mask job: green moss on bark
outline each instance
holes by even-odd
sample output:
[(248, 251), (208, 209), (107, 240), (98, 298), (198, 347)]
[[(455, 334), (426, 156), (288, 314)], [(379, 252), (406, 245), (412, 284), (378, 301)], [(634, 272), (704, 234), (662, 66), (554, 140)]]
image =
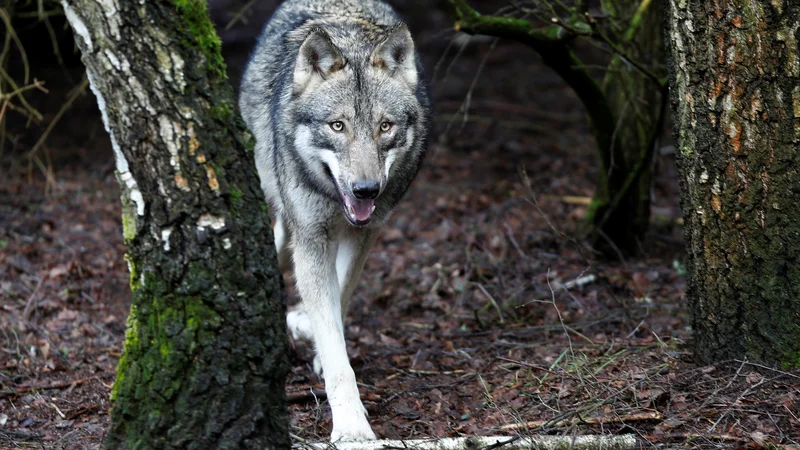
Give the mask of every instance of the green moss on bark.
[(112, 389), (110, 400), (115, 401), (119, 393), (120, 387), (126, 385), (126, 374), (130, 367), (130, 354), (138, 352), (140, 347), (139, 338), (139, 329), (135, 305), (132, 305), (126, 323), (126, 328), (125, 339), (123, 347), (123, 353), (117, 366), (117, 376)]
[(232, 106), (225, 102), (223, 102), (217, 105), (212, 105), (209, 112), (210, 117), (223, 122), (228, 122), (231, 118), (233, 114), (233, 110)]
[(190, 46), (198, 49), (206, 59), (207, 68), (209, 72), (215, 76), (217, 80), (222, 81), (227, 80), (226, 70), (226, 66), (221, 54), (221, 42), (213, 26), (208, 13), (206, 0), (172, 0), (180, 13), (186, 28), (191, 36), (193, 36), (193, 41), (189, 43)]
[(123, 233), (123, 237), (126, 242), (133, 240), (136, 236), (136, 219), (134, 211), (127, 210), (123, 210), (122, 217)]
[[(214, 448), (288, 448), (287, 417), (284, 403), (286, 362), (285, 307), (269, 223), (252, 156), (243, 138), (245, 128), (234, 107), (233, 89), (227, 84), (219, 43), (202, 0), (176, 0), (172, 2), (99, 2), (91, 0), (72, 0), (73, 23), (80, 31), (77, 41), (107, 119), (107, 125), (135, 179), (125, 180), (138, 188), (135, 205), (123, 194), (124, 234), (131, 271), (132, 305), (124, 347), (112, 396), (114, 401), (106, 447), (110, 449), (127, 448), (197, 449)], [(108, 54), (114, 54), (120, 65), (109, 64)]]
[(136, 263), (125, 253), (124, 258), (127, 263), (129, 271), (129, 285), (132, 292), (136, 290), (140, 285), (140, 278), (138, 273)]
[[(174, 429), (172, 421), (176, 414), (188, 414), (184, 408), (196, 403), (196, 398), (209, 389), (222, 390), (215, 398), (228, 404), (226, 411), (215, 411), (215, 420), (221, 421), (219, 433), (225, 429), (225, 423), (237, 414), (239, 409), (247, 407), (248, 402), (243, 394), (254, 374), (230, 372), (231, 359), (243, 369), (254, 363), (257, 368), (266, 361), (262, 342), (251, 344), (242, 341), (259, 334), (259, 328), (263, 327), (258, 320), (248, 320), (233, 327), (242, 329), (240, 335), (232, 335), (229, 320), (215, 308), (221, 307), (220, 298), (225, 292), (238, 291), (246, 298), (254, 292), (236, 284), (244, 269), (241, 265), (220, 272), (199, 261), (190, 264), (180, 286), (176, 287), (159, 275), (151, 271), (145, 273), (143, 285), (135, 292), (126, 335), (124, 353), (118, 367), (118, 376), (112, 394), (116, 427), (124, 424), (126, 446), (138, 442), (147, 448), (151, 436), (172, 435), (172, 441), (163, 443), (163, 447), (177, 447), (191, 439), (208, 443), (213, 435), (197, 435), (194, 431)], [(255, 318), (264, 313), (264, 305), (246, 306)], [(237, 356), (227, 352), (248, 349)]]
[[(526, 19), (481, 15), (464, 0), (447, 0), (456, 22), (455, 30), (517, 40), (538, 52), (544, 63), (553, 69), (574, 91), (586, 109), (600, 161), (600, 172), (594, 197), (584, 228), (598, 250), (615, 258), (619, 251), (628, 254), (637, 253), (649, 221), (650, 160), (656, 140), (662, 133), (665, 89), (666, 83), (660, 67), (655, 72), (636, 62), (640, 59), (647, 62), (648, 67), (660, 64), (663, 46), (658, 26), (661, 8), (651, 6), (651, 1), (602, 2), (607, 16), (635, 17), (627, 32), (609, 39), (602, 35), (605, 43), (629, 58), (615, 57), (608, 71), (610, 75), (602, 87), (591, 75), (570, 44), (578, 36), (600, 36), (583, 15), (572, 15), (563, 28), (560, 24), (538, 27)], [(646, 130), (643, 137), (636, 134), (636, 130)], [(652, 92), (661, 97), (651, 102)], [(643, 102), (651, 103), (644, 107), (636, 106)], [(621, 46), (634, 39), (635, 44)], [(634, 107), (624, 116), (630, 104)], [(640, 31), (645, 28), (649, 32), (645, 35)]]

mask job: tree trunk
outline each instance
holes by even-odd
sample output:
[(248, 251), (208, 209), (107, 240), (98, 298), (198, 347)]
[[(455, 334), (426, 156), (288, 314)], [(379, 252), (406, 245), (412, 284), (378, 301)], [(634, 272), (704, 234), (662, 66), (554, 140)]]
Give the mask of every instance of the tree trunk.
[(800, 193), (800, 65), (798, 44), (800, 12), (796, 2), (751, 2), (743, 0), (692, 2), (669, 0), (668, 34), (671, 57), (670, 78), (675, 131), (688, 254), (689, 280), (688, 295), (694, 315), (695, 349), (698, 362), (706, 363), (733, 358), (747, 358), (785, 366), (800, 366), (800, 209), (796, 208)]
[[(650, 207), (651, 163), (655, 147), (662, 132), (666, 93), (666, 81), (663, 74), (664, 47), (662, 30), (663, 8), (658, 0), (627, 0), (623, 2), (603, 1), (603, 21), (611, 21), (614, 25), (607, 32), (596, 26), (598, 19), (571, 9), (569, 31), (559, 23), (538, 27), (528, 20), (509, 17), (481, 15), (464, 0), (448, 0), (457, 30), (472, 34), (481, 34), (517, 40), (538, 52), (543, 62), (554, 70), (574, 91), (585, 107), (598, 151), (601, 168), (593, 201), (587, 214), (585, 231), (597, 249), (609, 256), (638, 253), (649, 223)], [(573, 50), (572, 42), (578, 35), (599, 40), (616, 54), (608, 68), (609, 72), (602, 87), (595, 80)]]
[[(630, 64), (626, 58), (616, 55), (609, 64), (603, 84), (603, 91), (616, 122), (604, 132), (609, 135), (609, 145), (620, 148), (617, 152), (600, 152), (607, 155), (622, 155), (622, 161), (608, 160), (603, 162), (591, 209), (586, 219), (596, 232), (593, 237), (595, 247), (607, 254), (614, 254), (616, 249), (625, 254), (636, 254), (640, 252), (642, 242), (649, 225), (653, 153), (663, 129), (663, 115), (666, 109), (665, 92), (658, 83)], [(646, 66), (658, 78), (665, 78), (663, 24), (663, 6), (659, 0), (638, 0), (610, 1), (603, 1), (604, 12), (614, 21), (625, 19), (623, 31), (617, 37), (619, 47), (626, 51), (626, 56)]]
[(124, 350), (112, 395), (112, 421), (107, 448), (289, 448), (285, 402), (286, 349), (285, 304), (266, 208), (254, 167), (251, 139), (239, 117), (220, 53), (220, 44), (202, 0), (109, 1), (65, 0), (65, 13), (73, 29), (116, 156), (123, 208), (123, 226), (133, 295)]

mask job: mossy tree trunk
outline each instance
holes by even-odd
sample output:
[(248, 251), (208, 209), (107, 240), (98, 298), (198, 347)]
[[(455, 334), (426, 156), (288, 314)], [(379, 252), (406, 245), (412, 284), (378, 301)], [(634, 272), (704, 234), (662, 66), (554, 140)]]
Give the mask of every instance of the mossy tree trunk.
[[(596, 248), (612, 254), (615, 245), (623, 254), (636, 254), (640, 252), (643, 239), (649, 224), (654, 150), (663, 131), (663, 119), (666, 107), (665, 71), (664, 62), (665, 58), (663, 30), (664, 8), (661, 0), (636, 0), (612, 1), (603, 1), (603, 9), (609, 20), (619, 24), (615, 40), (626, 52), (625, 57), (616, 54), (608, 65), (602, 88), (616, 124), (604, 130), (607, 145), (619, 148), (614, 151), (601, 151), (601, 171), (587, 220)], [(652, 79), (631, 65), (628, 59), (633, 59), (646, 66), (656, 79)], [(621, 156), (620, 160), (602, 157), (602, 155)]]
[[(653, 153), (663, 128), (663, 118), (666, 107), (666, 83), (663, 66), (662, 3), (658, 0), (603, 1), (603, 19), (595, 19), (588, 11), (588, 2), (577, 2), (581, 7), (569, 8), (570, 18), (550, 17), (547, 25), (536, 25), (534, 21), (522, 18), (483, 15), (471, 7), (467, 0), (448, 0), (457, 30), (472, 34), (481, 34), (517, 40), (535, 50), (545, 64), (552, 68), (574, 91), (586, 109), (599, 157), (600, 168), (595, 195), (587, 216), (585, 231), (597, 249), (607, 255), (634, 254), (638, 252), (649, 222), (650, 210), (650, 191)], [(615, 55), (610, 63), (608, 75), (602, 85), (593, 78), (574, 50), (573, 43), (579, 37), (591, 38), (598, 41)], [(611, 27), (598, 25), (600, 20), (613, 23)]]
[(754, 2), (739, 0), (724, 2), (692, 2), (669, 0), (668, 22), (671, 91), (688, 256), (689, 280), (688, 297), (694, 314), (695, 352), (699, 362), (707, 363), (733, 358), (746, 358), (785, 366), (800, 367), (800, 209), (797, 205), (800, 195), (800, 66), (798, 51), (800, 10), (794, 2)]
[(111, 425), (107, 448), (289, 448), (285, 404), (286, 348), (285, 307), (268, 216), (253, 164), (252, 142), (235, 110), (232, 90), (227, 82), (218, 39), (211, 24), (203, 0), (158, 0), (143, 2), (128, 0), (65, 0), (65, 13), (73, 29), (115, 153), (122, 195), (124, 236), (133, 294), (125, 346), (114, 387)]

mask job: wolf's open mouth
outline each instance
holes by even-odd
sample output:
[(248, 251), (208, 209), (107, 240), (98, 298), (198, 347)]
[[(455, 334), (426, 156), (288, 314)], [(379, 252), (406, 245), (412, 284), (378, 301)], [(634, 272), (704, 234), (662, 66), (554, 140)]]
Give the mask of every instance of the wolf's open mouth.
[(365, 226), (370, 222), (371, 216), (375, 209), (374, 199), (357, 199), (353, 196), (344, 194), (338, 183), (327, 164), (325, 164), (324, 169), (327, 175), (335, 186), (340, 198), (344, 214), (350, 223), (356, 226)]
[(365, 225), (371, 220), (371, 215), (375, 208), (374, 200), (370, 199), (366, 200), (352, 198), (349, 196), (344, 196), (344, 205), (346, 210), (346, 214), (352, 223), (356, 225)]

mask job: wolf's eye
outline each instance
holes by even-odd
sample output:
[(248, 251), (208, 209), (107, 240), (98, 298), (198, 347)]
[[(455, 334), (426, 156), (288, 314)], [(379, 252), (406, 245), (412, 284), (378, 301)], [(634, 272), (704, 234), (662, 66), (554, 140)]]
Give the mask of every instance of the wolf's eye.
[(333, 131), (339, 132), (343, 131), (344, 127), (344, 123), (341, 121), (335, 121), (331, 123), (330, 122), (330, 126)]
[(384, 133), (385, 133), (391, 130), (392, 126), (391, 122), (385, 121), (380, 124), (380, 131)]

